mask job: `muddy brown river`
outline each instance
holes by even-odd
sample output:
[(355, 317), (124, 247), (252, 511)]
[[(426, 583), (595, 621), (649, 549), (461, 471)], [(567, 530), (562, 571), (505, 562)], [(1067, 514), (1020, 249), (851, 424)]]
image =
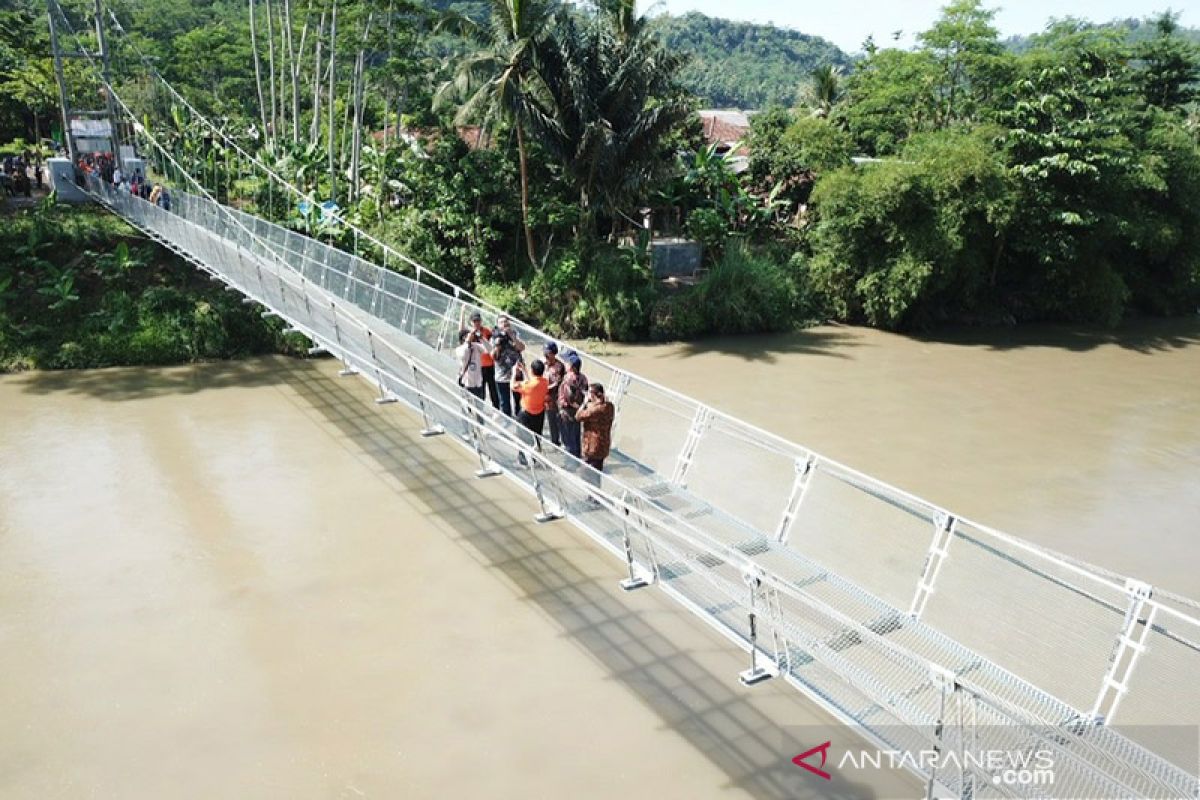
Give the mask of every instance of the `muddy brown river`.
[[(365, 382), (336, 377), (336, 364), (275, 358), (198, 367), (0, 375), (0, 797), (902, 797), (922, 791), (905, 776), (881, 774), (869, 784), (837, 786), (797, 774), (787, 736), (853, 741), (831, 718), (779, 681), (745, 690), (733, 679), (745, 659), (712, 631), (656, 591), (620, 592), (620, 564), (567, 524), (534, 525), (532, 500), (505, 481), (475, 481), (468, 454), (446, 441), (420, 439), (418, 420), (401, 408), (375, 406)], [(1118, 337), (1044, 329), (924, 341), (831, 326), (785, 336), (648, 347), (609, 346), (610, 356), (623, 365), (984, 522), (1188, 595), (1200, 596), (1200, 320), (1138, 325)]]

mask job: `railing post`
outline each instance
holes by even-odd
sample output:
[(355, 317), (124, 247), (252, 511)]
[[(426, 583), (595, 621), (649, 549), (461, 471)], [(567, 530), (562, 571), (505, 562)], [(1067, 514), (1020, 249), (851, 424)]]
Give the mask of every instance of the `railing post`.
[(332, 300), (330, 305), (335, 334), (335, 339), (341, 351), (340, 356), (344, 366), (339, 372), (339, 376), (345, 377), (359, 374), (358, 370), (351, 365), (346, 354), (346, 349), (341, 337), (340, 326), (338, 325), (336, 305)]
[(380, 396), (375, 400), (376, 404), (383, 405), (398, 402), (398, 398), (391, 395), (387, 388), (379, 363), (375, 347), (373, 333), (368, 329), (367, 336), (371, 358), (375, 365), (375, 371), (377, 382), (380, 392)]
[[(1092, 719), (1101, 724), (1111, 724), (1120, 702), (1128, 691), (1130, 678), (1138, 661), (1147, 648), (1146, 644), (1158, 608), (1157, 604), (1150, 602), (1153, 595), (1153, 587), (1143, 582), (1127, 578), (1125, 588), (1129, 601), (1121, 628), (1117, 636), (1106, 672), (1091, 712)], [(1134, 635), (1138, 623), (1143, 626), (1139, 635)]]
[(937, 771), (937, 765), (945, 746), (945, 727), (948, 714), (948, 700), (959, 689), (956, 675), (947, 669), (931, 662), (929, 666), (930, 670), (930, 682), (939, 692), (939, 708), (935, 722), (933, 734), (934, 738), (933, 751), (935, 755), (930, 771), (926, 787), (926, 800), (933, 800), (937, 796), (935, 792)]
[(447, 303), (447, 307), (440, 324), (435, 348), (439, 353), (443, 350), (448, 328), (455, 308), (462, 308), (462, 304), (460, 300), (460, 289), (456, 286), (454, 290), (454, 299)]
[(817, 465), (816, 457), (811, 454), (805, 459), (796, 459), (794, 463), (795, 475), (792, 488), (783, 514), (776, 531), (776, 539), (781, 543), (786, 543), (788, 539), (802, 503), (814, 476)]
[(409, 295), (404, 307), (399, 327), (400, 333), (406, 333), (411, 336), (415, 326), (416, 304), (419, 282), (414, 280), (410, 285)]
[(540, 471), (546, 469), (544, 465), (539, 466), (539, 460), (533, 448), (527, 448), (526, 457), (529, 461), (535, 492), (541, 511), (534, 518), (537, 523), (544, 523), (563, 518), (565, 514), (560, 491), (556, 503), (551, 503), (547, 501), (546, 483), (541, 478)]
[(624, 591), (631, 591), (649, 585), (650, 581), (642, 576), (638, 575), (632, 545), (631, 529), (635, 526), (644, 533), (644, 521), (639, 514), (633, 522), (632, 504), (637, 502), (636, 498), (627, 490), (623, 493), (622, 502), (622, 542), (628, 569), (629, 577), (621, 581), (619, 585)]
[(948, 554), (948, 548), (954, 537), (958, 522), (957, 518), (944, 512), (939, 512), (934, 519), (934, 531), (929, 549), (926, 555), (922, 570), (909, 611), (909, 616), (915, 620), (920, 618), (934, 590), (935, 583), (943, 563)]
[(711, 412), (706, 406), (698, 405), (683, 446), (677, 459), (671, 480), (673, 484), (682, 488), (686, 488), (686, 476), (692, 464), (697, 447), (711, 421)]
[(477, 453), (481, 468), (474, 473), (477, 478), (485, 478), (501, 475), (502, 471), (488, 452), (481, 429), (483, 424), (478, 410), (470, 400), (472, 396), (464, 389), (462, 393), (462, 402), (468, 425), (471, 442)]
[(749, 590), (749, 603), (748, 616), (751, 665), (749, 669), (739, 673), (739, 682), (746, 686), (751, 686), (770, 678), (773, 674), (758, 664), (757, 625), (756, 599), (762, 582), (761, 574), (756, 567), (742, 576)]
[(442, 425), (432, 422), (427, 408), (425, 395), (421, 387), (421, 377), (419, 368), (415, 359), (408, 357), (408, 363), (413, 375), (413, 387), (416, 393), (419, 407), (422, 417), (424, 426), (420, 432), (421, 436), (426, 438), (443, 434), (445, 431)]
[(377, 316), (378, 303), (385, 278), (385, 272), (377, 272), (376, 280), (369, 309), (370, 316)]
[(622, 415), (620, 414), (621, 404), (627, 392), (631, 382), (631, 377), (627, 372), (614, 368), (613, 373), (612, 384), (607, 393), (608, 400), (613, 404), (615, 412), (614, 421), (610, 434), (614, 439), (616, 432), (620, 426)]

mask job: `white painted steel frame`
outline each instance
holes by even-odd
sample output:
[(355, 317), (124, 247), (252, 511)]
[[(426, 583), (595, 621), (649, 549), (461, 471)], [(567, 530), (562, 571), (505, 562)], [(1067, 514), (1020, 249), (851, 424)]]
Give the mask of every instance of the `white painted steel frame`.
[[(790, 622), (782, 604), (799, 602), (804, 609), (851, 630), (861, 643), (868, 643), (896, 664), (937, 676), (944, 668), (927, 661), (835, 609), (809, 593), (770, 574), (743, 553), (713, 539), (684, 520), (670, 519), (667, 526), (657, 513), (650, 513), (652, 500), (636, 490), (606, 476), (604, 481), (620, 489), (621, 499), (590, 484), (578, 485), (581, 479), (543, 457), (543, 453), (493, 419), (487, 417), (465, 397), (460, 408), (450, 407), (420, 387), (423, 378), (431, 387), (447, 383), (444, 375), (419, 363), (412, 356), (394, 348), (363, 323), (362, 315), (351, 312), (339, 316), (339, 304), (324, 291), (333, 278), (332, 250), (318, 245), (323, 258), (319, 271), (320, 282), (314, 285), (303, 277), (310, 259), (306, 252), (297, 253), (265, 240), (254, 232), (261, 225), (268, 233), (277, 227), (254, 219), (254, 231), (239, 220), (247, 215), (220, 206), (150, 136), (152, 142), (207, 199), (199, 201), (199, 230), (186, 229), (188, 223), (176, 215), (174, 220), (165, 219), (159, 209), (148, 210), (139, 198), (115, 196), (96, 184), (91, 187), (101, 199), (139, 227), (205, 269), (230, 283), (230, 277), (222, 267), (232, 246), (235, 259), (244, 271), (245, 259), (252, 259), (259, 291), (244, 283), (232, 282), (235, 287), (261, 303), (313, 340), (315, 347), (339, 355), (347, 367), (374, 374), (385, 400), (399, 399), (420, 410), (430, 432), (430, 407), (465, 423), (486, 474), (495, 474), (500, 465), (486, 444), (491, 440), (521, 453), (550, 478), (561, 500), (564, 485), (595, 494), (606, 511), (628, 518), (637, 516), (644, 543), (652, 554), (657, 550), (676, 556), (681, 563), (698, 561), (698, 555), (726, 563), (758, 577), (748, 599), (737, 600), (727, 581), (710, 572), (701, 574), (711, 589), (725, 595), (733, 606), (752, 612), (759, 587), (772, 598), (771, 630), (774, 646), (773, 658), (756, 645), (755, 639), (718, 618), (711, 607), (697, 605), (694, 594), (678, 590), (675, 583), (662, 581), (657, 558), (653, 558), (650, 573), (662, 587), (723, 633), (751, 651), (753, 658), (771, 658), (776, 669), (785, 668), (787, 679), (850, 721), (861, 724), (861, 718), (843, 709), (825, 693), (793, 672), (792, 651), (798, 644), (858, 690), (898, 709), (905, 706), (914, 723), (923, 715), (921, 709), (889, 693), (889, 688), (831, 649), (829, 642), (812, 638)], [(627, 374), (605, 364), (625, 380), (622, 390), (633, 380), (696, 411), (687, 441), (676, 462), (676, 484), (683, 484), (696, 447), (712, 420), (721, 420), (766, 451), (798, 459), (803, 456), (807, 464), (879, 498), (952, 521), (936, 534), (914, 598), (915, 616), (919, 616), (918, 601), (932, 592), (941, 560), (958, 518), (934, 505), (740, 421), (709, 408), (654, 383)], [(447, 282), (371, 237), (367, 237), (388, 257), (389, 253), (416, 269), (416, 281), (412, 281), (399, 333), (416, 336), (415, 324), (420, 308), (418, 301), (423, 277), (447, 288), (451, 295), (443, 312), (424, 308), (440, 321), (433, 349), (436, 354), (443, 349), (455, 309), (475, 307), (500, 313), (476, 297)], [(975, 531), (1111, 590), (1115, 586), (1114, 575), (971, 522)], [(1138, 609), (1148, 608), (1139, 641), (1130, 641), (1128, 620), (1120, 634), (1126, 645), (1135, 649), (1118, 680), (1114, 669), (1124, 661), (1118, 652), (1105, 682), (1120, 685), (1121, 697), (1157, 612), (1194, 625), (1196, 621), (1179, 610), (1153, 601), (1148, 593), (1138, 601)], [(954, 679), (952, 695), (966, 697), (1017, 726), (1025, 724), (1022, 709), (1011, 706), (959, 676)], [(270, 305), (268, 283), (262, 267), (271, 265), (281, 302), (286, 300), (288, 292), (299, 292), (307, 320), (297, 317), (297, 309), (275, 308)], [(1136, 747), (1100, 729), (1092, 728), (1086, 732), (1101, 744), (1096, 745), (1101, 756), (1111, 746), (1122, 752), (1136, 752)], [(1151, 772), (1166, 785), (1179, 786), (1178, 779), (1195, 796), (1193, 776), (1182, 775), (1154, 763)], [(382, 345), (410, 367), (411, 381), (382, 365), (378, 347)], [(371, 283), (369, 310), (373, 312), (385, 291), (385, 273), (378, 272)], [(359, 353), (342, 338), (348, 325), (364, 336), (368, 347)], [(516, 481), (534, 492), (545, 516), (549, 508), (542, 492), (543, 480), (535, 473), (532, 487), (523, 480)], [(335, 274), (344, 281), (340, 298), (349, 302), (357, 279), (349, 271)], [(320, 330), (313, 307), (329, 307), (331, 329)], [(415, 402), (391, 394), (387, 382), (414, 392)], [(784, 513), (794, 517), (804, 494), (801, 485)], [(619, 553), (634, 567), (629, 529), (626, 525), (626, 551)], [(288, 261), (297, 256), (302, 263), (298, 282), (284, 276), (297, 271)], [(609, 549), (615, 549), (612, 542), (600, 531), (588, 530)], [(295, 191), (291, 186), (251, 158), (275, 180)], [(944, 727), (945, 693), (937, 718)], [(587, 531), (588, 522), (573, 514), (572, 519)], [(1163, 594), (1170, 599), (1192, 607), (1190, 601)], [(174, 233), (155, 228), (156, 223), (175, 228)], [(194, 199), (181, 193), (178, 200), (181, 205)], [(1099, 773), (1094, 776), (1103, 784), (1111, 779)], [(780, 530), (776, 536), (786, 540), (786, 530)], [(854, 588), (844, 583), (838, 585), (850, 592)], [(1008, 675), (1017, 684), (1024, 683), (1017, 677)], [(1139, 613), (1133, 613), (1134, 625), (1139, 619)], [(878, 601), (864, 594), (864, 600)], [(937, 539), (942, 532), (945, 544)]]

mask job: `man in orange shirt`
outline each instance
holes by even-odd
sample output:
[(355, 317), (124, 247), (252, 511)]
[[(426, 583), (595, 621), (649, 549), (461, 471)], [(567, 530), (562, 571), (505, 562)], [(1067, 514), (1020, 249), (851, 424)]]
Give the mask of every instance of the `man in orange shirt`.
[[(523, 364), (519, 363), (514, 367), (512, 390), (514, 394), (519, 395), (521, 409), (517, 418), (521, 425), (529, 430), (538, 437), (542, 435), (549, 383), (544, 374), (546, 365), (540, 360), (533, 360), (530, 369), (533, 376), (526, 377)], [(527, 462), (522, 452), (519, 459), (522, 466)], [(540, 442), (534, 437), (534, 445), (540, 450)]]

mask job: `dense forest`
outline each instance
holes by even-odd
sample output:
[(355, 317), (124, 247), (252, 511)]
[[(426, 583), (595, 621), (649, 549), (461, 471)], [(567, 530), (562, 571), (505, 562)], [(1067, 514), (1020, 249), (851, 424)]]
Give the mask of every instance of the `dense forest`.
[[(1016, 45), (1000, 40), (989, 9), (976, 0), (953, 1), (911, 50), (868, 46), (854, 63), (818, 38), (697, 17), (646, 18), (627, 0), (580, 5), (541, 0), (425, 4), (393, 0), (122, 0), (112, 3), (115, 87), (142, 123), (142, 146), (152, 157), (149, 134), (224, 201), (352, 248), (358, 243), (348, 228), (231, 166), (234, 146), (252, 152), (314, 202), (334, 200), (347, 219), (448, 278), (561, 335), (664, 339), (776, 329), (825, 318), (907, 331), (952, 322), (992, 323), (1049, 320), (1113, 324), (1130, 314), (1192, 314), (1200, 304), (1200, 52), (1171, 14), (1123, 27), (1061, 20)], [(0, 138), (34, 141), (53, 129), (56, 101), (42, 0), (15, 0), (0, 16)], [(693, 287), (665, 287), (652, 277), (652, 242), (638, 224), (649, 208), (658, 231), (702, 242), (705, 265)], [(752, 118), (746, 170), (701, 139), (697, 107), (771, 103)], [(0, 266), (0, 309), (52, 289), (28, 278), (17, 258)], [(74, 59), (67, 76), (83, 98), (103, 96), (85, 61)], [(89, 36), (89, 2), (64, 2), (83, 40)], [(170, 94), (157, 72), (184, 94), (195, 111)], [(8, 317), (8, 336), (28, 323)], [(164, 175), (190, 189), (183, 174)]]
[(688, 59), (680, 77), (685, 86), (707, 107), (754, 109), (797, 104), (813, 70), (826, 64), (845, 69), (850, 65), (850, 58), (833, 44), (821, 38), (772, 26), (717, 19), (693, 12), (678, 16), (665, 15), (655, 19), (654, 27), (671, 49), (687, 55)]

